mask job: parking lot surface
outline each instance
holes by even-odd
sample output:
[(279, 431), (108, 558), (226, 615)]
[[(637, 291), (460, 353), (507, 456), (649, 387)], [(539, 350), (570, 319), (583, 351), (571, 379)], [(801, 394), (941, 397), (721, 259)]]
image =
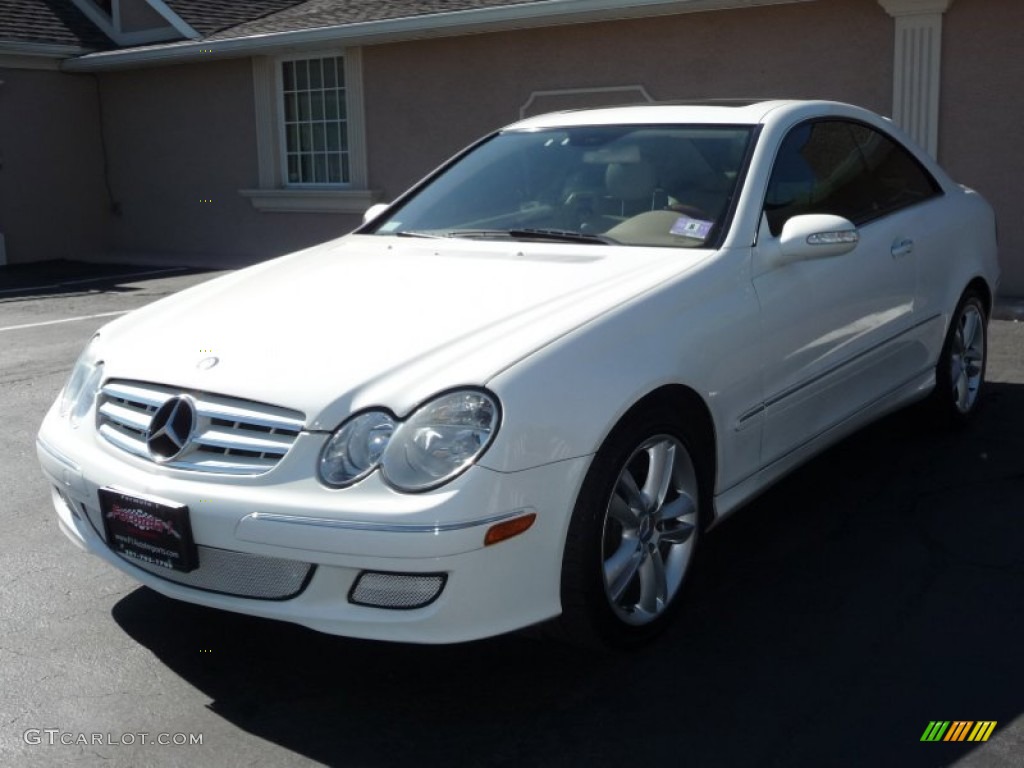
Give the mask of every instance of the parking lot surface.
[[(55, 264), (0, 273), (0, 766), (166, 766), (627, 766), (1024, 766), (1024, 323), (992, 321), (988, 394), (977, 423), (959, 433), (938, 427), (921, 408), (899, 412), (830, 450), (734, 516), (706, 538), (677, 624), (654, 645), (629, 655), (593, 654), (524, 634), (457, 646), (425, 647), (365, 642), (321, 635), (299, 627), (208, 610), (168, 600), (74, 548), (60, 533), (35, 457), (34, 434), (82, 346), (97, 328), (119, 314), (216, 275), (208, 272)], [(991, 738), (983, 744), (920, 741), (930, 721), (997, 721)]]

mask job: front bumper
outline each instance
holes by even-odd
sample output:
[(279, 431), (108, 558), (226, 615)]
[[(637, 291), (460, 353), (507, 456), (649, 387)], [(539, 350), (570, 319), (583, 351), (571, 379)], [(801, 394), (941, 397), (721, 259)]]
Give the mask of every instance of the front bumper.
[[(476, 466), (445, 487), (423, 494), (398, 494), (373, 475), (350, 489), (326, 490), (312, 476), (325, 435), (304, 432), (281, 463), (267, 474), (252, 478), (215, 476), (165, 468), (123, 453), (99, 437), (86, 421), (75, 430), (52, 408), (42, 426), (37, 443), (38, 460), (51, 484), (60, 528), (73, 542), (162, 594), (196, 604), (301, 624), (326, 633), (371, 639), (431, 643), (459, 642), (499, 634), (542, 621), (559, 614), (561, 561), (569, 517), (589, 458), (572, 459), (515, 473), (502, 473)], [(188, 505), (200, 567), (187, 574), (144, 565), (117, 554), (106, 544), (97, 491), (105, 486)], [(443, 587), (435, 599), (421, 607), (398, 609), (367, 606), (352, 594), (362, 573), (432, 576)], [(485, 548), (484, 535), (491, 525), (533, 511), (537, 520), (524, 534)]]

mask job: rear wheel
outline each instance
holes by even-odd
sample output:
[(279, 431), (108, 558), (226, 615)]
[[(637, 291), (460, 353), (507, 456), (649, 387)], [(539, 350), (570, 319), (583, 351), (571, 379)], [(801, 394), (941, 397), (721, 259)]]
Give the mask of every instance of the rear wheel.
[(984, 303), (976, 292), (968, 291), (962, 298), (954, 313), (936, 371), (936, 387), (933, 397), (933, 404), (955, 422), (966, 422), (977, 409), (983, 391), (987, 357), (987, 317)]
[(573, 641), (624, 647), (645, 641), (664, 629), (675, 611), (699, 538), (700, 474), (691, 446), (695, 444), (678, 418), (660, 409), (644, 414), (613, 433), (595, 457), (579, 495), (571, 521), (562, 573), (562, 626)]

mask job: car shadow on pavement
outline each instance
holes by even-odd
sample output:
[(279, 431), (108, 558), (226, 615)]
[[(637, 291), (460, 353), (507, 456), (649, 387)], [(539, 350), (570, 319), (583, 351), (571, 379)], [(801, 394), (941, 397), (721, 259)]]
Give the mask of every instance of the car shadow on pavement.
[[(652, 646), (630, 654), (600, 654), (519, 634), (455, 646), (394, 645), (331, 637), (297, 627), (180, 604), (142, 587), (115, 605), (113, 617), (128, 634), (210, 699), (212, 710), (244, 730), (324, 764), (352, 766), (429, 765), (619, 766), (654, 761), (697, 766), (947, 766), (967, 756), (968, 764), (1011, 765), (1018, 745), (1000, 730), (1022, 714), (1024, 610), (1024, 385), (993, 383), (977, 422), (961, 432), (939, 426), (922, 407), (897, 413), (835, 447), (779, 484), (706, 537), (676, 625)], [(998, 724), (989, 744), (920, 742), (931, 720), (996, 720)]]

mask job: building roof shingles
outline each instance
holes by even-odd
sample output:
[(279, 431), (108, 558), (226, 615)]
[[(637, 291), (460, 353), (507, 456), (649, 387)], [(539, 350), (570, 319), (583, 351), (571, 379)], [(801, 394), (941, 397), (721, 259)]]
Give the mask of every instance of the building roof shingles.
[(260, 19), (270, 14), (274, 14), (301, 3), (303, 0), (247, 0), (243, 2), (236, 0), (165, 0), (167, 5), (184, 21), (204, 37), (235, 26)]
[[(551, 0), (244, 0), (164, 0), (171, 9), (206, 40), (213, 41), (421, 16), (450, 12), (519, 5), (543, 4)], [(80, 12), (70, 0), (0, 0), (0, 42), (28, 43), (65, 45), (97, 50), (115, 48), (114, 44)]]
[[(211, 40), (243, 37), (345, 25), (450, 12), (546, 2), (548, 0), (307, 0), (297, 3), (289, 3), (290, 7), (254, 20), (238, 24), (210, 36)], [(200, 4), (206, 4), (199, 0), (188, 0)]]
[(111, 44), (104, 34), (91, 23), (69, 0), (0, 0), (0, 42), (51, 45), (63, 45), (91, 49), (109, 48)]

